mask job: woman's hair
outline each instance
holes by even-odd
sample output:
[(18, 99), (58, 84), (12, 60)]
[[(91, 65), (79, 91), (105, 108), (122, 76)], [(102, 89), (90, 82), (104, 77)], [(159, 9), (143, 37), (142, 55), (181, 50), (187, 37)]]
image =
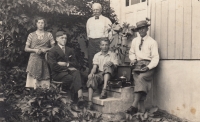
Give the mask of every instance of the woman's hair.
[(37, 29), (37, 23), (39, 20), (43, 20), (44, 22), (44, 29), (47, 25), (47, 23), (45, 18), (41, 17), (36, 17), (34, 21), (34, 25)]

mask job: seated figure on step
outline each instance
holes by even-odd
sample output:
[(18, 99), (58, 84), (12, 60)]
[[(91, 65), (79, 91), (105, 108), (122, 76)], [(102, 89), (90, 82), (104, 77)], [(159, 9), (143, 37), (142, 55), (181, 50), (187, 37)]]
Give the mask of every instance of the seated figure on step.
[(134, 87), (134, 99), (133, 103), (130, 107), (130, 108), (125, 111), (126, 113), (131, 114), (135, 114), (139, 111), (143, 113), (146, 111), (144, 101), (151, 88), (151, 83), (153, 80), (154, 73), (155, 71), (155, 67), (158, 65), (159, 61), (158, 45), (156, 41), (148, 35), (147, 36), (148, 26), (150, 26), (146, 20), (143, 20), (138, 22), (137, 21), (136, 26), (137, 26), (136, 31), (138, 31), (139, 35), (138, 37), (133, 39), (130, 50), (129, 51), (129, 57), (131, 61), (130, 64), (132, 66), (144, 63), (145, 65), (137, 70), (133, 69), (133, 77), (135, 86)]
[(109, 51), (110, 41), (106, 39), (101, 41), (100, 40), (100, 45), (101, 51), (95, 54), (93, 60), (93, 67), (89, 75), (88, 76), (87, 86), (89, 91), (89, 96), (88, 109), (90, 109), (90, 111), (93, 107), (92, 100), (93, 91), (97, 89), (99, 85), (103, 84), (103, 88), (100, 97), (100, 99), (106, 99), (107, 97), (106, 87), (107, 85), (108, 80), (113, 77), (113, 73), (118, 64), (118, 60), (117, 55), (113, 52)]

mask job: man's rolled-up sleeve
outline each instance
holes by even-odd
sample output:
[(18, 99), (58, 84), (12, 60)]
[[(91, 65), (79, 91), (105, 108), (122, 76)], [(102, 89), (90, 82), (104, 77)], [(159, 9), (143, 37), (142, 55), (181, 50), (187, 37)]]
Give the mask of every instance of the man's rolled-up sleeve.
[(98, 57), (95, 53), (93, 60), (93, 65), (99, 65), (99, 62)]

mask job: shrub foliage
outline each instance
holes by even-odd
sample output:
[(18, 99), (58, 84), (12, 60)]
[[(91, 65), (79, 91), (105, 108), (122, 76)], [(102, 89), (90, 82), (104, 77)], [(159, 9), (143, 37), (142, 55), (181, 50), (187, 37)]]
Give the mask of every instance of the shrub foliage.
[[(6, 105), (3, 110), (5, 119), (8, 121), (19, 121), (18, 114), (28, 115), (34, 119), (34, 118), (39, 116), (38, 121), (44, 120), (45, 121), (54, 120), (58, 120), (55, 118), (63, 118), (59, 115), (64, 115), (63, 111), (55, 107), (61, 107), (62, 97), (58, 98), (58, 94), (56, 92), (53, 98), (48, 100), (54, 103), (48, 103), (52, 106), (49, 108), (42, 107), (42, 103), (46, 104), (44, 100), (48, 97), (46, 93), (52, 92), (50, 91), (37, 91), (38, 94), (30, 94), (30, 92), (26, 91), (24, 87), (25, 87), (26, 74), (25, 70), (28, 62), (29, 54), (24, 51), (26, 40), (29, 33), (37, 30), (33, 24), (35, 17), (40, 16), (46, 18), (48, 24), (45, 30), (50, 32), (54, 35), (57, 30), (63, 30), (67, 32), (68, 36), (68, 45), (74, 48), (77, 55), (77, 59), (80, 66), (80, 70), (83, 71), (87, 68), (88, 63), (84, 53), (82, 52), (78, 41), (85, 41), (86, 46), (87, 45), (85, 24), (88, 18), (92, 15), (91, 6), (93, 2), (98, 2), (102, 4), (103, 8), (103, 15), (110, 17), (112, 11), (109, 6), (109, 2), (106, 0), (16, 0), (1, 0), (0, 3), (0, 69), (0, 92), (3, 92), (3, 96), (6, 98), (4, 104)], [(18, 102), (19, 98), (21, 100), (29, 100), (28, 103), (29, 107), (22, 107), (22, 103)], [(51, 117), (44, 118), (44, 116), (50, 115), (51, 112)], [(38, 106), (34, 109), (30, 107)], [(21, 112), (17, 110), (22, 110)]]

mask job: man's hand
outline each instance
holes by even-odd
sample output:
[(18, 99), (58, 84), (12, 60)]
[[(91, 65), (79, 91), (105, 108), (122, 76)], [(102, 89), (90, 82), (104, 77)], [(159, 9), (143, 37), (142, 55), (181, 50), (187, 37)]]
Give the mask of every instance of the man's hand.
[(111, 67), (113, 64), (114, 66), (113, 62), (109, 61), (105, 63), (104, 66)]
[(73, 67), (69, 67), (71, 68), (67, 68), (71, 71), (77, 70), (77, 69)]
[(131, 60), (130, 65), (131, 66), (135, 65), (137, 62), (136, 58), (135, 60)]
[(94, 75), (95, 74), (91, 73), (88, 75), (88, 79), (90, 79), (94, 77)]
[(144, 72), (145, 72), (149, 70), (149, 68), (148, 67), (144, 67), (140, 70)]
[(63, 66), (67, 66), (68, 68), (69, 64), (70, 63), (62, 62), (57, 62), (58, 65)]

